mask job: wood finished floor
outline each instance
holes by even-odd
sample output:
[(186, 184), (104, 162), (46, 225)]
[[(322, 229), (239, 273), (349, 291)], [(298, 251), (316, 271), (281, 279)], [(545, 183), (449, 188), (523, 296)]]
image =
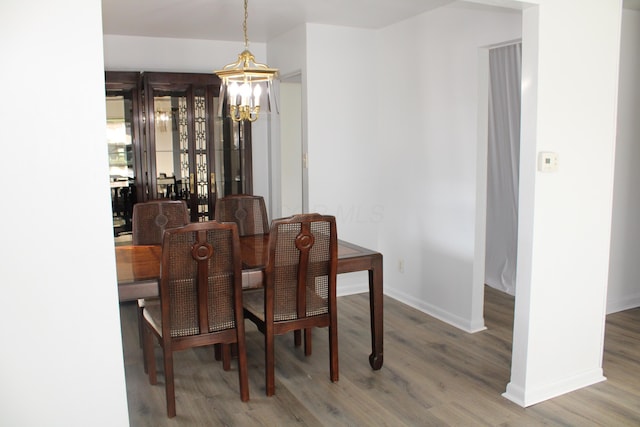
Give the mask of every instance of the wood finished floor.
[[(370, 349), (368, 294), (339, 297), (339, 325), (340, 382), (331, 383), (328, 376), (329, 366), (326, 328), (314, 331), (313, 354), (306, 359), (301, 349), (294, 349), (292, 336), (277, 337), (276, 346), (276, 395), (268, 399), (264, 394), (263, 338), (251, 322), (246, 321), (251, 401), (244, 403), (239, 398), (237, 368), (234, 360), (231, 371), (224, 372), (208, 347), (176, 353), (174, 357), (177, 415), (174, 419), (167, 419), (161, 363), (157, 386), (150, 385), (143, 371), (141, 350), (138, 341), (135, 305), (122, 304), (121, 314), (130, 426), (433, 426), (640, 426), (640, 308), (610, 315), (607, 319), (603, 368), (608, 380), (527, 408), (522, 408), (501, 396), (509, 382), (513, 315), (513, 297), (486, 287), (485, 318), (487, 330), (474, 334), (468, 334), (385, 296), (385, 342), (384, 367), (379, 371), (372, 371), (367, 360)], [(155, 353), (160, 363), (160, 348)]]

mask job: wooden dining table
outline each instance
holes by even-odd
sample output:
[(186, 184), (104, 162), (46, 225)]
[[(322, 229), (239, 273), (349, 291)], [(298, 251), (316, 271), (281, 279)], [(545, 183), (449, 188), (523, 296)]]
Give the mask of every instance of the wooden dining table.
[[(374, 370), (380, 369), (383, 364), (383, 254), (339, 239), (337, 274), (362, 271), (368, 271), (371, 339), (373, 352), (369, 355), (369, 363)], [(158, 245), (128, 245), (115, 247), (119, 302), (134, 301), (140, 298), (157, 297), (159, 292), (160, 267), (162, 248)], [(268, 234), (263, 235), (245, 236), (240, 238), (243, 268), (242, 275), (243, 289), (261, 288), (268, 254)]]

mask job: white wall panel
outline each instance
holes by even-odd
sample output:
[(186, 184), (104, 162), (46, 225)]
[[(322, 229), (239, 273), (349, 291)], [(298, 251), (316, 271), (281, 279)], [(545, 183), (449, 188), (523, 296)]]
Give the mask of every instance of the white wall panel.
[(28, 2), (7, 0), (0, 3), (0, 48), (5, 66), (0, 68), (6, 100), (0, 107), (0, 138), (3, 148), (0, 164), (4, 176), (12, 179), (13, 196), (5, 200), (0, 219), (5, 226), (2, 234), (3, 258), (0, 267), (2, 306), (0, 313), (2, 352), (0, 397), (2, 412), (0, 424), (10, 426), (129, 426), (128, 417), (117, 290), (106, 141), (104, 82), (101, 23), (101, 2), (97, 0), (71, 0), (59, 3), (40, 0)]
[(640, 82), (638, 78), (640, 74), (640, 10), (624, 10), (622, 22), (620, 64), (620, 75), (618, 97), (618, 119), (615, 172), (610, 266), (607, 303), (607, 312), (610, 313), (640, 306), (640, 263), (638, 259), (640, 236), (640, 229), (638, 218), (640, 218), (640, 170), (637, 166), (640, 159)]

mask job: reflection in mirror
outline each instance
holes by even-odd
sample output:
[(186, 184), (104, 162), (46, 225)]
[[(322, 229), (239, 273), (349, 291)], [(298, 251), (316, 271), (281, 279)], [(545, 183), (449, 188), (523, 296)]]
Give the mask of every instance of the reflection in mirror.
[[(179, 104), (184, 104), (186, 109), (186, 101), (184, 97), (156, 96), (154, 100), (155, 136), (157, 183), (157, 191), (156, 198), (183, 199), (185, 189), (176, 186), (183, 181), (181, 162), (182, 153), (186, 157), (187, 149), (181, 150), (180, 119)], [(188, 160), (186, 162), (188, 174)]]
[[(214, 138), (215, 154), (215, 163), (217, 192), (220, 197), (235, 194), (251, 193), (251, 188), (249, 188), (249, 179), (247, 175), (250, 165), (246, 165), (247, 154), (245, 150), (245, 123), (239, 122), (233, 122), (229, 117), (220, 117), (216, 113), (216, 127), (217, 131)], [(217, 110), (218, 102), (216, 101), (213, 106)]]
[(132, 138), (132, 101), (130, 93), (107, 93), (106, 102), (107, 124), (106, 135), (108, 150), (110, 181), (112, 204), (114, 234), (116, 238), (129, 235), (131, 231), (131, 218), (133, 205), (136, 201), (134, 160)]

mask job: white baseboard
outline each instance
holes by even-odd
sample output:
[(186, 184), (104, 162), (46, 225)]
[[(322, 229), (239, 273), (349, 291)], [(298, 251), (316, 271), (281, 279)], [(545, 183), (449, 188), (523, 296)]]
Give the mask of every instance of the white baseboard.
[(362, 293), (369, 292), (368, 284), (350, 284), (343, 286), (338, 286), (337, 291), (336, 289), (337, 296), (344, 296)]
[(528, 389), (512, 382), (509, 383), (505, 392), (502, 396), (511, 401), (523, 407), (527, 407), (558, 396), (586, 387), (605, 380), (601, 367), (587, 372), (583, 374), (575, 376), (550, 384)]
[(610, 314), (634, 308), (640, 307), (640, 294), (636, 294), (625, 298), (624, 299), (614, 300), (607, 299), (606, 313)]
[(337, 296), (343, 296), (361, 293), (369, 291), (368, 273), (365, 270), (360, 272), (348, 273), (339, 274), (337, 278)]
[(456, 315), (408, 295), (393, 289), (388, 289), (385, 294), (424, 313), (429, 315), (451, 325), (468, 333), (475, 333), (486, 329), (483, 318), (475, 322)]

